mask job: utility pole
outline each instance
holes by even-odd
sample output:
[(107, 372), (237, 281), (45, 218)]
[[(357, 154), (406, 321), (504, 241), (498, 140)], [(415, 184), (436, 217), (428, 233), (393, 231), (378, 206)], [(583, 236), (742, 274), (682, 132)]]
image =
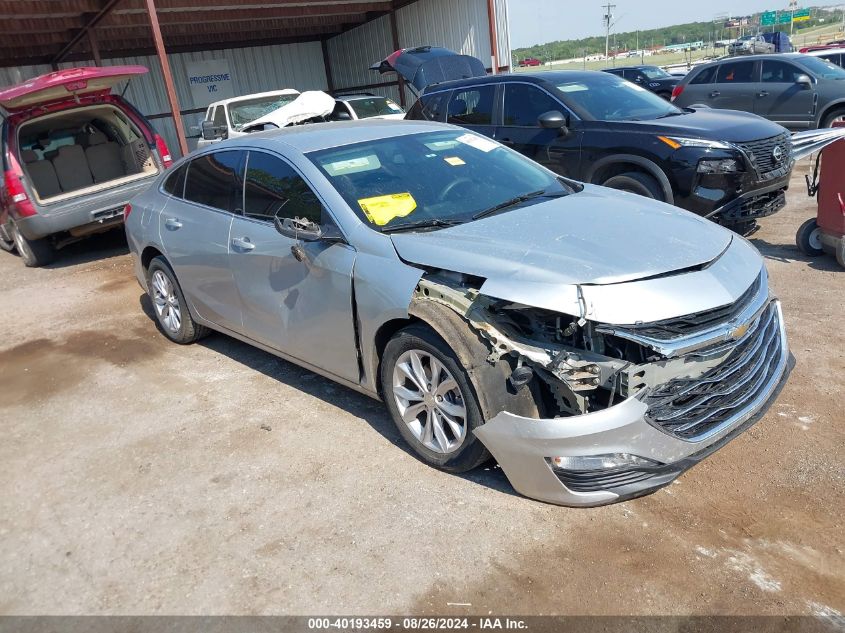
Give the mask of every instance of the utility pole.
[(789, 8), (791, 12), (790, 31), (790, 36), (794, 35), (794, 15), (798, 4), (798, 0), (790, 0), (789, 4)]
[(612, 11), (618, 5), (610, 4), (609, 1), (607, 5), (602, 5), (606, 10), (604, 17), (605, 24), (606, 30), (606, 52), (605, 57), (607, 62), (609, 56), (609, 45), (610, 31), (612, 23), (613, 16)]

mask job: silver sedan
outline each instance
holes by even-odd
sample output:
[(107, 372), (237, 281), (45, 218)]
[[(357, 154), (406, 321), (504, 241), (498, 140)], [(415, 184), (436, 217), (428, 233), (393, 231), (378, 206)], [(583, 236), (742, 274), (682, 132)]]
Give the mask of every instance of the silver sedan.
[(177, 343), (190, 343), (214, 330), (242, 340), (384, 402), (400, 433), (423, 461), (449, 472), (467, 471), (495, 456), (515, 489), (530, 497), (566, 505), (599, 505), (655, 491), (746, 428), (764, 412), (787, 375), (789, 356), (779, 301), (770, 296), (763, 259), (747, 241), (710, 222), (676, 208), (633, 195), (569, 181), (489, 139), (452, 126), (422, 122), (361, 122), (306, 126), (230, 140), (184, 158), (127, 208), (126, 229), (138, 279), (150, 297), (162, 333)]

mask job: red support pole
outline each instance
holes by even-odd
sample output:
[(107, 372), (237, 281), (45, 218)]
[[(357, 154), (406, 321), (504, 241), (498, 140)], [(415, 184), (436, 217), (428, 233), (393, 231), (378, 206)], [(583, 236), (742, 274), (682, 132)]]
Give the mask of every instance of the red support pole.
[(491, 54), (493, 69), (493, 74), (498, 74), (500, 66), (499, 60), (498, 47), (497, 24), (494, 0), (487, 0), (488, 17), (491, 48)]
[(163, 73), (167, 95), (173, 118), (180, 149), (183, 156), (188, 154), (188, 149), (185, 131), (180, 112), (180, 108), (171, 69), (167, 57), (157, 16), (154, 0), (146, 0), (147, 8), (156, 49)]

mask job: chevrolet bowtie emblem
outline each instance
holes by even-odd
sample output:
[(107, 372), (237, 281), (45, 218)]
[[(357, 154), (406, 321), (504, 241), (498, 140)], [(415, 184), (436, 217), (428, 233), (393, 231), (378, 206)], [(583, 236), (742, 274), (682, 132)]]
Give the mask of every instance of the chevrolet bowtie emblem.
[(737, 327), (732, 331), (731, 335), (733, 339), (737, 340), (743, 337), (750, 328), (751, 322), (744, 324)]

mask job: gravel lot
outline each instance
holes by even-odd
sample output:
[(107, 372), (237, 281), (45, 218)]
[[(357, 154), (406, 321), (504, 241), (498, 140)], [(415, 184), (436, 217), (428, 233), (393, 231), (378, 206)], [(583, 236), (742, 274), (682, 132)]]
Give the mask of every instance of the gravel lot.
[(3, 432), (0, 447), (0, 614), (398, 614), (409, 613), (468, 614), (839, 614), (845, 611), (845, 432), (845, 330), (842, 326), (845, 274), (830, 257), (808, 260), (794, 246), (794, 231), (815, 209), (803, 186), (803, 168), (795, 173), (788, 209), (764, 221), (752, 240), (766, 257), (774, 290), (782, 298), (796, 367), (774, 407), (757, 425), (662, 491), (634, 501), (596, 509), (561, 508), (518, 497), (500, 471), (491, 467), (461, 477), (426, 467), (407, 452), (380, 404), (220, 334), (186, 348), (169, 343), (156, 330), (148, 304), (135, 280), (120, 231), (74, 246), (50, 269), (26, 270), (16, 257), (0, 253), (0, 314), (7, 333), (0, 345)]

